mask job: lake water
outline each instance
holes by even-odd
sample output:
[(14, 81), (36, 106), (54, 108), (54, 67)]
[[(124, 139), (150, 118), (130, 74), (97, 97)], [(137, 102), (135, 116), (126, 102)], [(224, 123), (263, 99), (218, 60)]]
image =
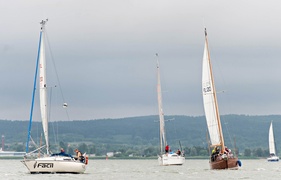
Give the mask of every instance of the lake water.
[(164, 180), (169, 179), (173, 180), (190, 179), (204, 179), (208, 180), (219, 179), (245, 179), (249, 180), (264, 179), (281, 179), (281, 162), (268, 162), (265, 160), (241, 160), (243, 166), (238, 170), (210, 170), (208, 160), (187, 160), (183, 166), (159, 166), (157, 159), (153, 160), (112, 160), (90, 160), (85, 174), (29, 174), (25, 166), (18, 160), (0, 160), (0, 179), (11, 180), (19, 180), (23, 179), (34, 180), (43, 180), (51, 178), (55, 180), (64, 179), (73, 180), (71, 179), (94, 180), (129, 180), (133, 179), (140, 180), (156, 180), (160, 179)]

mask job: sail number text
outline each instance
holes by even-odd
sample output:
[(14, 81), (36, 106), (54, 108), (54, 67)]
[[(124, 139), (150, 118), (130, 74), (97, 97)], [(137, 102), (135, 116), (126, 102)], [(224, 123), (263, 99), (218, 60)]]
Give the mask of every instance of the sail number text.
[(211, 87), (209, 86), (205, 87), (204, 86), (203, 91), (204, 93), (211, 92)]

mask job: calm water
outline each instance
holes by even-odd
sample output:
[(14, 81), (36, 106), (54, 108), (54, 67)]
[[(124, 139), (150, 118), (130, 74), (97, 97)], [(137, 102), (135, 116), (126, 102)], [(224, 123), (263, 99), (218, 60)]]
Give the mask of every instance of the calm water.
[(215, 179), (245, 179), (249, 180), (254, 179), (281, 179), (281, 162), (268, 162), (265, 160), (242, 160), (242, 167), (238, 170), (209, 170), (208, 160), (186, 160), (186, 163), (182, 166), (159, 166), (157, 160), (90, 160), (85, 174), (29, 174), (26, 168), (19, 160), (0, 160), (0, 179), (11, 180), (25, 179), (32, 180), (43, 180), (52, 178), (53, 179), (67, 179), (69, 180), (74, 179), (105, 180), (111, 179), (118, 180), (124, 180), (137, 179), (142, 180), (149, 179), (147, 180), (160, 179), (174, 179), (178, 180), (183, 179), (206, 179), (210, 180)]

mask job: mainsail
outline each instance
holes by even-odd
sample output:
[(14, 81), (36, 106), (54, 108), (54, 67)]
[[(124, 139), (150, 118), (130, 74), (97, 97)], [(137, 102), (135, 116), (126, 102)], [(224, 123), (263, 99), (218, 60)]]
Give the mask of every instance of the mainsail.
[(273, 129), (272, 122), (271, 122), (269, 130), (269, 153), (272, 154), (277, 155), (274, 153), (276, 153), (275, 149), (275, 145), (274, 138)]
[(49, 146), (48, 131), (48, 127), (47, 100), (47, 95), (46, 76), (46, 67), (45, 48), (45, 25), (46, 21), (42, 21), (41, 23), (42, 25), (40, 34), (40, 38), (39, 59), (39, 68), (40, 86), (40, 102), (41, 116), (44, 134), (46, 143), (47, 153), (48, 155), (49, 153)]
[(203, 100), (205, 113), (207, 124), (208, 129), (212, 146), (222, 146), (222, 151), (224, 151), (224, 142), (221, 128), (220, 119), (218, 108), (217, 98), (216, 97), (216, 93), (213, 76), (212, 72), (212, 68), (210, 60), (210, 56), (208, 44), (207, 33), (206, 28), (205, 30), (205, 44), (203, 57), (202, 78), (202, 86)]

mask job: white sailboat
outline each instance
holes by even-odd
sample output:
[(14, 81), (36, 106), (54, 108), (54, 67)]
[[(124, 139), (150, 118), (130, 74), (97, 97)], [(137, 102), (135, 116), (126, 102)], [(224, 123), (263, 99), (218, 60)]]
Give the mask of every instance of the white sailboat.
[[(30, 119), (29, 132), (26, 151), (27, 151), (23, 161), (22, 162), (28, 169), (30, 173), (82, 173), (86, 170), (87, 160), (84, 156), (80, 158), (84, 158), (83, 161), (77, 160), (70, 155), (64, 154), (51, 154), (49, 148), (48, 125), (48, 111), (47, 96), (46, 69), (45, 46), (45, 25), (47, 21), (42, 20), (41, 25), (38, 53), (37, 61), (37, 65), (35, 75), (34, 87), (32, 100), (31, 111)], [(43, 129), (44, 133), (45, 141), (45, 145), (32, 152), (28, 152), (29, 141), (30, 137), (30, 133), (32, 118), (35, 90), (36, 88), (37, 70), (39, 67), (39, 72), (40, 92), (39, 90), (40, 98), (40, 109)], [(35, 158), (31, 156), (34, 152), (43, 150), (44, 146), (46, 148), (46, 152), (44, 153), (43, 157), (39, 157)]]
[(228, 152), (225, 146), (221, 124), (219, 112), (216, 92), (212, 70), (212, 68), (208, 43), (206, 27), (205, 29), (205, 43), (203, 59), (202, 78), (202, 89), (203, 101), (208, 130), (210, 139), (211, 147), (213, 148), (217, 148), (211, 156), (210, 161), (210, 165), (211, 169), (237, 169), (240, 162), (236, 157), (234, 157), (232, 153)]
[(276, 154), (275, 142), (274, 139), (273, 126), (272, 122), (271, 122), (269, 130), (269, 149), (270, 157), (266, 159), (270, 162), (274, 162), (279, 161), (279, 157)]
[[(158, 159), (159, 165), (165, 165), (163, 166), (172, 165), (181, 165), (185, 162), (185, 158), (183, 155), (183, 153), (176, 153), (164, 152), (164, 147), (166, 147), (168, 145), (166, 140), (165, 125), (164, 115), (162, 103), (162, 94), (161, 89), (160, 74), (159, 63), (157, 59), (157, 79), (158, 81), (157, 86), (158, 104), (159, 115), (160, 133), (160, 155), (158, 155)], [(157, 53), (156, 56), (158, 56)]]

